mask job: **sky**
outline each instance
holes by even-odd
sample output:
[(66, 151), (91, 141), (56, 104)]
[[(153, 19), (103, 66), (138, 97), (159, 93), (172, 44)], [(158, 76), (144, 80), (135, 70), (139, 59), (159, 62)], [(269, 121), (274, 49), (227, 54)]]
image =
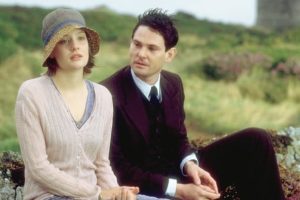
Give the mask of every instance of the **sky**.
[(69, 7), (82, 10), (104, 5), (116, 12), (126, 14), (130, 14), (136, 16), (142, 13), (149, 8), (154, 8), (158, 7), (168, 11), (169, 15), (178, 11), (184, 11), (193, 15), (199, 19), (206, 19), (211, 21), (235, 24), (240, 24), (246, 26), (251, 26), (255, 24), (256, 18), (256, 0), (0, 0), (0, 5), (10, 5), (31, 6), (35, 6), (47, 8), (65, 7)]

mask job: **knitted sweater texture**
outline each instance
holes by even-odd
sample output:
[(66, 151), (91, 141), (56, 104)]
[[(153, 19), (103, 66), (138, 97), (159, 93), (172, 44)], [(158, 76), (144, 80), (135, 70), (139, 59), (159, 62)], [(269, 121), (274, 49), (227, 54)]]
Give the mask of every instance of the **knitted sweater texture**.
[(78, 129), (73, 118), (62, 97), (48, 76), (42, 76), (24, 82), (21, 86), (18, 94), (15, 108), (17, 133), (25, 166), (25, 183), (24, 190), (25, 200), (34, 199), (44, 199), (55, 195), (72, 197), (76, 199), (86, 199), (90, 200), (97, 199), (101, 189), (105, 189), (118, 186), (116, 178), (111, 168), (110, 163), (108, 158), (111, 138), (111, 134), (113, 109), (111, 95), (106, 88), (98, 84), (93, 83), (95, 91), (95, 101), (92, 113), (82, 127)]

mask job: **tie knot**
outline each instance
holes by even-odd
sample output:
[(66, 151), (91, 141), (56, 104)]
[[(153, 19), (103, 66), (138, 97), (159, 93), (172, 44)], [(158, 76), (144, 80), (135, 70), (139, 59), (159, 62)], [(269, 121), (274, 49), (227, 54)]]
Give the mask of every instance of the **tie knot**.
[(158, 98), (157, 95), (158, 97), (158, 92), (156, 87), (154, 86), (152, 86), (150, 92), (149, 96), (150, 98), (150, 102), (153, 104), (158, 104), (159, 102)]

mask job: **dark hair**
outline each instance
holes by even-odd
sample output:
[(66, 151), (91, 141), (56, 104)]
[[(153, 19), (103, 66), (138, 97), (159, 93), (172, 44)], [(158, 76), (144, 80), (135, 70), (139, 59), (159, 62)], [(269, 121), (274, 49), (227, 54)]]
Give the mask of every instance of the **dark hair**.
[(132, 39), (138, 27), (142, 25), (147, 26), (157, 31), (163, 36), (165, 44), (166, 50), (167, 50), (177, 45), (178, 39), (178, 33), (174, 23), (174, 19), (171, 18), (171, 16), (167, 15), (166, 12), (161, 9), (157, 8), (153, 9), (150, 9), (146, 11), (141, 15), (138, 17), (138, 21), (132, 32)]
[[(45, 62), (45, 66), (49, 67), (48, 68), (47, 72), (45, 73), (50, 76), (55, 75), (55, 74), (57, 70), (58, 66), (57, 62), (55, 58), (51, 58), (49, 56)], [(91, 69), (95, 66), (94, 60), (94, 56), (89, 53), (89, 59), (87, 64), (84, 68), (83, 71), (84, 74), (88, 74), (91, 73)]]

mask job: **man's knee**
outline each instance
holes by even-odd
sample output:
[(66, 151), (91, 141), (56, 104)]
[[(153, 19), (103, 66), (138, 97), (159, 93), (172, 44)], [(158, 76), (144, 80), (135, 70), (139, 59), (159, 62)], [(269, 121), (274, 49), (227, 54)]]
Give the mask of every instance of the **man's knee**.
[(247, 128), (240, 131), (237, 133), (244, 135), (245, 138), (260, 140), (267, 140), (267, 141), (271, 139), (269, 135), (266, 131), (266, 130), (260, 128), (252, 127), (251, 128)]
[(242, 129), (239, 133), (243, 135), (244, 139), (249, 141), (250, 142), (254, 143), (256, 147), (260, 146), (261, 148), (266, 149), (273, 148), (272, 141), (270, 135), (271, 134), (268, 134), (266, 130), (260, 128), (250, 127), (252, 128), (247, 128), (243, 130)]

